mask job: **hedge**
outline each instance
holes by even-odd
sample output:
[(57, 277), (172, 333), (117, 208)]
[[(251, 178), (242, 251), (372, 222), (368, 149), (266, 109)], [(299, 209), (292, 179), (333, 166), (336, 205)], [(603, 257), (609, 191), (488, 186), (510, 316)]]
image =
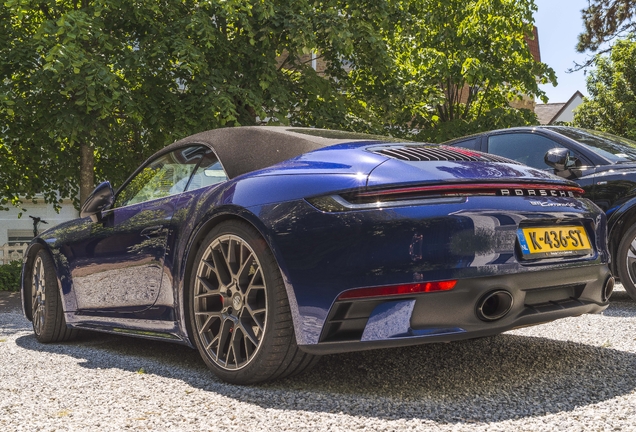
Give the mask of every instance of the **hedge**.
[(22, 262), (17, 260), (4, 265), (0, 265), (0, 291), (19, 291), (20, 287), (20, 281)]

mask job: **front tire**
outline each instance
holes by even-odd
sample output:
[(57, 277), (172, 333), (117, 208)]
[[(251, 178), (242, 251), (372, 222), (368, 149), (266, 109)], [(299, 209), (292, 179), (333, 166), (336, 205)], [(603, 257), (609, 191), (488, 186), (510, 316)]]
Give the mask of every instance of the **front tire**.
[(62, 305), (54, 264), (52, 259), (48, 252), (44, 250), (40, 250), (35, 257), (31, 271), (31, 285), (32, 317), (33, 330), (38, 341), (44, 343), (68, 341), (75, 337), (78, 331), (67, 327), (64, 316)]
[(265, 241), (251, 225), (237, 221), (228, 221), (218, 225), (206, 236), (197, 254), (190, 283), (189, 302), (189, 313), (193, 339), (203, 359), (211, 370), (223, 380), (238, 384), (248, 384), (282, 378), (302, 371), (313, 365), (318, 358), (302, 352), (297, 347), (287, 294), (277, 262)]
[(616, 256), (617, 263), (616, 263), (618, 275), (619, 278), (626, 291), (633, 300), (636, 300), (636, 224), (628, 229), (619, 245)]

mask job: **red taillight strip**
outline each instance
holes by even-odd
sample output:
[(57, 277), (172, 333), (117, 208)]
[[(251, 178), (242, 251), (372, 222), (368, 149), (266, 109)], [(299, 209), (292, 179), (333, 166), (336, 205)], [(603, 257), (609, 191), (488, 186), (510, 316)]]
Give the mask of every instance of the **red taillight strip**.
[(578, 194), (583, 195), (585, 191), (579, 187), (562, 185), (540, 184), (514, 183), (497, 183), (493, 184), (479, 184), (469, 185), (465, 184), (451, 185), (442, 185), (420, 186), (363, 192), (356, 193), (356, 197), (369, 197), (405, 194), (427, 192), (445, 192), (449, 193), (468, 192), (503, 189), (520, 189), (524, 190), (533, 189), (541, 189), (550, 190), (569, 191)]
[(359, 288), (346, 291), (339, 296), (338, 300), (358, 299), (363, 298), (413, 294), (420, 293), (447, 291), (452, 290), (455, 286), (458, 280), (447, 280), (449, 281), (426, 282), (421, 283), (405, 284), (379, 287)]

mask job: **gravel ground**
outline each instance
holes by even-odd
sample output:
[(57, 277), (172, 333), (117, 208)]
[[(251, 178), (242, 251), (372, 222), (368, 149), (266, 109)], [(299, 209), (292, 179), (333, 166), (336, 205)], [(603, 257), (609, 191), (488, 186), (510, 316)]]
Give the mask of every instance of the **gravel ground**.
[(380, 431), (468, 431), (636, 430), (636, 304), (620, 289), (612, 298), (612, 305), (601, 315), (588, 315), (510, 332), (494, 337), (449, 344), (439, 344), (323, 357), (312, 371), (290, 379), (261, 386), (243, 387), (224, 384), (209, 372), (195, 351), (179, 345), (87, 332), (76, 342), (50, 345), (39, 344), (34, 337), (29, 323), (16, 309), (0, 313), (0, 431), (39, 431), (72, 430), (117, 431), (126, 429), (168, 431), (259, 431), (263, 430)]

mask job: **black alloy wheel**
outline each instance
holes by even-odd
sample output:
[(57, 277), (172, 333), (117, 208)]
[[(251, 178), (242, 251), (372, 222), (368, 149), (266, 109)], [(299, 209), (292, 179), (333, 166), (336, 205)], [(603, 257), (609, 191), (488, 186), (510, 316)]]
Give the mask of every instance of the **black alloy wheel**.
[(44, 250), (40, 250), (37, 254), (33, 262), (31, 269), (31, 305), (33, 330), (38, 341), (45, 343), (66, 341), (72, 339), (77, 335), (78, 331), (67, 327), (64, 316), (62, 304), (53, 261), (48, 252)]
[(252, 226), (238, 221), (228, 221), (217, 225), (205, 238), (197, 254), (190, 283), (189, 302), (190, 321), (194, 342), (207, 365), (221, 378), (231, 383), (244, 384), (266, 381), (297, 373), (314, 364), (314, 356), (301, 352), (297, 346), (285, 286), (275, 258), (264, 240)]
[(619, 245), (616, 256), (617, 271), (619, 279), (626, 291), (633, 300), (636, 300), (636, 224), (628, 229)]

